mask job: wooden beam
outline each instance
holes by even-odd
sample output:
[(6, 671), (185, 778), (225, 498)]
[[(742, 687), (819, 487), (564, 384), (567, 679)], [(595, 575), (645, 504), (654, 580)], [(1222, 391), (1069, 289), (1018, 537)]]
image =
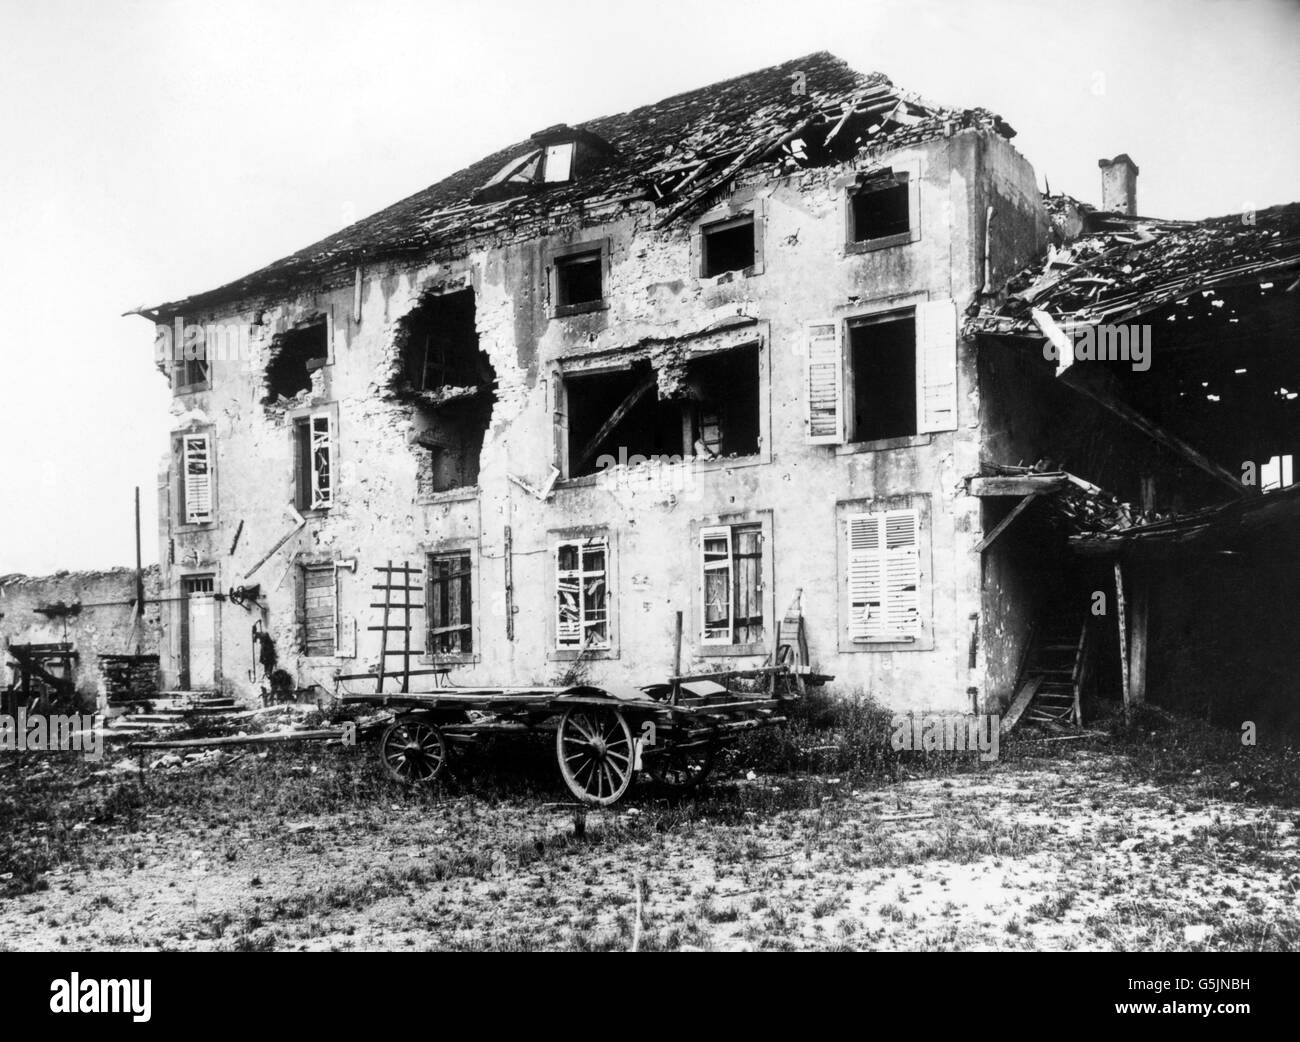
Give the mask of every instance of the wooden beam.
[(1131, 573), (1132, 600), (1130, 646), (1129, 699), (1132, 704), (1140, 704), (1145, 701), (1148, 648), (1149, 580), (1140, 573), (1136, 575)]
[(1088, 397), (1129, 424), (1149, 438), (1230, 488), (1236, 496), (1246, 495), (1249, 490), (1232, 472), (1205, 456), (1186, 442), (1160, 427), (1109, 391), (1077, 375), (1080, 367), (1072, 366), (1063, 373), (1061, 380), (1075, 390)]
[(630, 391), (579, 454), (577, 461), (570, 469), (570, 477), (575, 476), (580, 473), (603, 442), (637, 403), (657, 382), (656, 376), (652, 373)]
[(1003, 518), (1001, 522), (974, 547), (972, 552), (981, 553), (989, 547), (1037, 497), (1037, 493), (1032, 493), (1027, 495)]
[(1131, 712), (1129, 683), (1130, 679), (1129, 658), (1126, 622), (1126, 609), (1123, 578), (1121, 564), (1117, 559), (1113, 565), (1115, 581), (1117, 623), (1122, 683), (1122, 695), (1125, 718), (1129, 719)]
[(1045, 679), (1041, 674), (1030, 678), (1023, 685), (1000, 722), (999, 732), (1004, 735), (1013, 728), (1036, 694)]
[(1069, 478), (1065, 475), (1027, 475), (978, 477), (969, 480), (969, 494), (978, 497), (1019, 496), (1057, 491), (1070, 485)]

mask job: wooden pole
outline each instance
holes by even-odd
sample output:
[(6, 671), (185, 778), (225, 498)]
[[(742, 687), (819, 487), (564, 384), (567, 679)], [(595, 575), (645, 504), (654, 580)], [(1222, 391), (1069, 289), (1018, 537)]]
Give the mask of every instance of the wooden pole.
[[(681, 674), (681, 662), (683, 627), (683, 614), (680, 610), (675, 613), (674, 667), (672, 676), (677, 679)], [(679, 681), (674, 678), (672, 695), (675, 702), (679, 685)]]
[(1142, 574), (1131, 575), (1132, 598), (1130, 656), (1129, 697), (1131, 704), (1142, 704), (1145, 700), (1148, 647), (1149, 582)]
[(1118, 636), (1122, 679), (1122, 695), (1125, 719), (1128, 720), (1131, 712), (1129, 682), (1130, 676), (1126, 624), (1126, 610), (1121, 563), (1117, 559), (1114, 564), (1114, 571), (1116, 591)]
[(504, 531), (504, 548), (503, 553), (504, 563), (505, 608), (507, 640), (514, 641), (513, 578), (512, 547), (513, 549), (512, 530), (511, 525), (506, 525)]
[(140, 494), (140, 486), (135, 486), (135, 539), (136, 561), (136, 617), (137, 633), (136, 654), (140, 654), (140, 638), (142, 634), (142, 629), (144, 610), (144, 588), (142, 564), (141, 519)]

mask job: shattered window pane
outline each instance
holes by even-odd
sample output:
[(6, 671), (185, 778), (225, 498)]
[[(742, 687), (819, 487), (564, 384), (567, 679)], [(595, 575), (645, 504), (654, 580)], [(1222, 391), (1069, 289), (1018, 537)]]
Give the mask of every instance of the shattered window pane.
[(583, 542), (571, 541), (561, 542), (557, 547), (557, 648), (570, 650), (601, 649), (609, 648), (608, 616), (608, 592), (606, 580), (607, 541), (602, 537)]

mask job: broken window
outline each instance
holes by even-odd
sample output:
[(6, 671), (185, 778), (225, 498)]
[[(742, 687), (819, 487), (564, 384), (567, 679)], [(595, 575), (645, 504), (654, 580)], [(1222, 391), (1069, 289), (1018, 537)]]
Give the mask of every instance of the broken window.
[(700, 533), (703, 603), (701, 640), (705, 645), (735, 645), (757, 643), (763, 641), (762, 574), (762, 538), (761, 524), (706, 527)]
[(303, 633), (303, 654), (310, 656), (334, 656), (337, 652), (337, 633), (338, 629), (336, 579), (335, 567), (332, 563), (301, 566), (302, 609), (304, 626)]
[(1293, 484), (1293, 454), (1274, 455), (1262, 466), (1260, 474), (1261, 490), (1267, 492), (1287, 487)]
[[(200, 344), (195, 347), (184, 349), (187, 356), (176, 363), (175, 380), (177, 388), (200, 389), (210, 384), (210, 367), (206, 355), (206, 344)], [(198, 355), (192, 358), (188, 356), (192, 350)]]
[(430, 293), (398, 324), (398, 365), (390, 388), (394, 397), (413, 406), (414, 442), (421, 450), (417, 491), (422, 495), (475, 485), (478, 478), (479, 459), (495, 402), (495, 371), (479, 344), (474, 291), (469, 289), (448, 293)]
[(602, 250), (597, 248), (592, 250), (569, 254), (555, 259), (555, 303), (557, 308), (568, 308), (586, 304), (597, 303), (603, 300), (603, 277)]
[(847, 537), (849, 637), (857, 643), (912, 641), (921, 635), (919, 584), (920, 578), (918, 515), (914, 508), (848, 515), (847, 520)]
[(556, 647), (560, 650), (600, 650), (610, 648), (607, 571), (608, 541), (604, 536), (582, 540), (568, 540), (559, 542), (556, 549)]
[(713, 277), (729, 271), (742, 271), (755, 265), (755, 221), (751, 214), (740, 217), (705, 226), (701, 231), (702, 277)]
[(184, 524), (201, 524), (213, 521), (211, 438), (209, 433), (183, 434), (180, 439), (182, 480), (179, 484), (179, 511)]
[(268, 405), (280, 398), (291, 399), (298, 395), (311, 390), (313, 373), (328, 363), (328, 333), (326, 321), (322, 319), (311, 324), (294, 329), (274, 337), (265, 376), (266, 392), (262, 401)]
[(568, 432), (568, 476), (572, 478), (606, 469), (610, 464), (626, 464), (658, 457), (674, 463), (688, 457), (751, 456), (759, 451), (761, 434), (759, 349), (757, 344), (682, 360), (672, 382), (676, 394), (660, 398), (665, 380), (650, 364), (644, 362), (616, 372), (573, 376), (565, 380)]
[(428, 554), (427, 649), (431, 656), (472, 654), (472, 567), (468, 550)]
[(849, 345), (853, 408), (851, 441), (865, 442), (913, 435), (917, 434), (917, 356), (914, 318), (910, 315), (882, 320), (862, 320), (849, 323)]
[(850, 194), (850, 228), (849, 241), (855, 243), (867, 242), (907, 234), (910, 230), (910, 214), (909, 187), (906, 173), (892, 173), (886, 176), (872, 179)]
[(296, 505), (299, 510), (327, 509), (332, 505), (334, 488), (333, 475), (334, 440), (331, 416), (327, 413), (319, 413), (297, 419), (294, 423), (296, 487)]

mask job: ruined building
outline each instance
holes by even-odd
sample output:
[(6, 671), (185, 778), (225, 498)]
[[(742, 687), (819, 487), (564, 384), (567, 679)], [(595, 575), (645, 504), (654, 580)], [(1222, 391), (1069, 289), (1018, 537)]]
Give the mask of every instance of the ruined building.
[[(1026, 472), (1050, 454), (1051, 402), (1034, 381), (1059, 389), (1038, 329), (1016, 344), (1011, 283), (1085, 234), (1046, 203), (1007, 123), (986, 110), (940, 108), (821, 52), (612, 117), (548, 128), (314, 245), (229, 285), (138, 312), (158, 325), (176, 401), (171, 450), (160, 478), (160, 540), (164, 590), (163, 685), (255, 692), (261, 632), (300, 687), (376, 667), (387, 639), (376, 604), (386, 574), (418, 588), (419, 664), (452, 666), (452, 683), (536, 683), (568, 673), (614, 689), (663, 679), (673, 669), (676, 615), (683, 614), (683, 669), (757, 665), (773, 654), (779, 620), (798, 603), (813, 663), (844, 691), (867, 690), (891, 707), (959, 710), (1007, 704), (1024, 684), (1026, 656), (1049, 593), (1081, 615), (1065, 558), (1071, 502), (1054, 463)], [(1072, 487), (1084, 501), (1115, 485), (1101, 458), (1073, 453)], [(1137, 166), (1122, 155), (1105, 172), (1108, 195), (1133, 189)], [(1176, 494), (1167, 477), (1186, 461), (1152, 460), (1154, 504)], [(1018, 507), (1036, 479), (1060, 509)], [(1110, 425), (1117, 413), (1076, 395)], [(1001, 537), (1022, 523), (1043, 538)], [(199, 327), (198, 350), (178, 350)]]

